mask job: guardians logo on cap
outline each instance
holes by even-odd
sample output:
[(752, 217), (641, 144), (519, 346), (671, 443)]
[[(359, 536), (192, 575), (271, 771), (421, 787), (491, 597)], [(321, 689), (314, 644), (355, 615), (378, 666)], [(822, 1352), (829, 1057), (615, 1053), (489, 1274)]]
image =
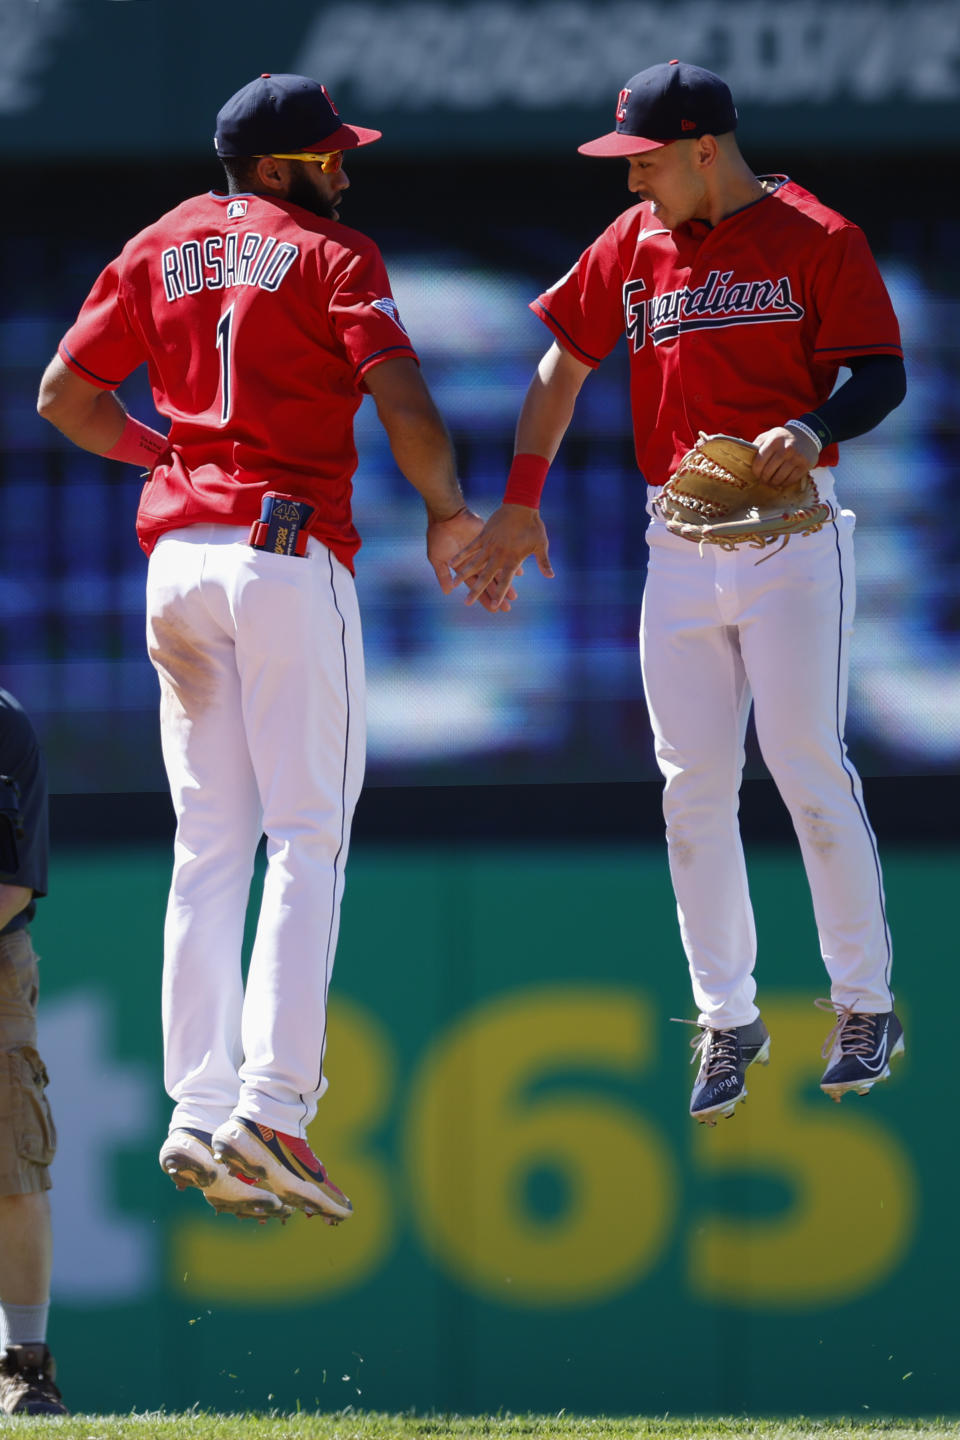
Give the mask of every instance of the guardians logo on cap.
[(252, 81), (232, 96), (218, 112), (215, 139), (216, 152), (223, 157), (246, 157), (304, 152), (328, 153), (350, 149), (379, 140), (382, 132), (343, 123), (325, 87), (312, 79), (300, 75), (267, 73)]
[(660, 148), (677, 140), (728, 133), (736, 128), (737, 114), (729, 88), (717, 75), (699, 67), (673, 60), (646, 69), (633, 76), (619, 93), (615, 114), (616, 130), (577, 147), (580, 153), (593, 156), (624, 156)]

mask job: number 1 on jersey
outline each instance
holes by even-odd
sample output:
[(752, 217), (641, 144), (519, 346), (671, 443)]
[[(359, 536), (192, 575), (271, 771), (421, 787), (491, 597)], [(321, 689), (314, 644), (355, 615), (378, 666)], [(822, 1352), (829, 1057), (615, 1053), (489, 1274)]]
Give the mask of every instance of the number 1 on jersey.
[(231, 381), (232, 363), (231, 336), (234, 307), (231, 305), (220, 318), (217, 327), (216, 347), (220, 353), (221, 387), (221, 423), (226, 424), (230, 418), (233, 398)]

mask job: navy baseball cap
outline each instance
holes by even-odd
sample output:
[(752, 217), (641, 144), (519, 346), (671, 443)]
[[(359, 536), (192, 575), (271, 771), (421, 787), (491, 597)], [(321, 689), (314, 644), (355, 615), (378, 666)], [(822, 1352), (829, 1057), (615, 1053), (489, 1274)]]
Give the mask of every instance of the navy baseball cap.
[(215, 142), (218, 155), (224, 157), (245, 157), (276, 154), (294, 155), (303, 152), (328, 153), (355, 148), (379, 140), (382, 132), (343, 123), (325, 87), (312, 79), (300, 75), (267, 73), (252, 81), (227, 100), (218, 113)]
[(633, 76), (618, 95), (615, 130), (577, 147), (580, 153), (593, 156), (625, 156), (659, 148), (676, 140), (728, 133), (736, 128), (737, 114), (729, 88), (718, 76), (707, 70), (675, 60), (647, 68)]

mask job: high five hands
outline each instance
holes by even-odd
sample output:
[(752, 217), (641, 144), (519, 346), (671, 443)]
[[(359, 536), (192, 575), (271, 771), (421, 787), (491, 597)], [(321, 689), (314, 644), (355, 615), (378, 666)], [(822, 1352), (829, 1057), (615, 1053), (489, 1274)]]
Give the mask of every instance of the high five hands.
[(478, 602), (488, 611), (509, 611), (517, 593), (512, 583), (513, 579), (523, 573), (519, 560), (505, 577), (496, 566), (483, 583), (473, 579), (473, 571), (461, 572), (458, 567), (462, 557), (473, 553), (482, 542), (495, 516), (485, 525), (480, 516), (464, 507), (457, 514), (442, 520), (430, 518), (427, 531), (427, 554), (443, 593), (450, 594), (460, 583), (466, 583), (469, 593), (466, 602), (469, 606)]
[(555, 577), (548, 556), (548, 537), (538, 510), (519, 504), (503, 504), (453, 557), (450, 563), (455, 578), (450, 586), (465, 583), (470, 591), (465, 602), (469, 606), (478, 601), (489, 611), (509, 610), (516, 594), (512, 581), (523, 573), (522, 562), (531, 555), (537, 560), (541, 574), (547, 578)]

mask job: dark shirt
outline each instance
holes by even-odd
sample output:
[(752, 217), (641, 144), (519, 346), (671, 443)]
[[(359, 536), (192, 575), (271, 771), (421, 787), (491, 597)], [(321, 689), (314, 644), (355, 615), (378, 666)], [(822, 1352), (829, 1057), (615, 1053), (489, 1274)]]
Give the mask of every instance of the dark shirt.
[[(0, 774), (15, 782), (18, 793), (17, 803), (23, 831), (16, 842), (16, 855), (8, 858), (17, 860), (16, 867), (0, 871), (0, 882), (32, 889), (34, 899), (0, 931), (3, 936), (24, 927), (34, 918), (37, 898), (47, 894), (49, 837), (48, 816), (48, 797), (45, 762), (32, 724), (24, 710), (12, 695), (0, 688)], [(4, 795), (10, 793), (3, 787)]]

